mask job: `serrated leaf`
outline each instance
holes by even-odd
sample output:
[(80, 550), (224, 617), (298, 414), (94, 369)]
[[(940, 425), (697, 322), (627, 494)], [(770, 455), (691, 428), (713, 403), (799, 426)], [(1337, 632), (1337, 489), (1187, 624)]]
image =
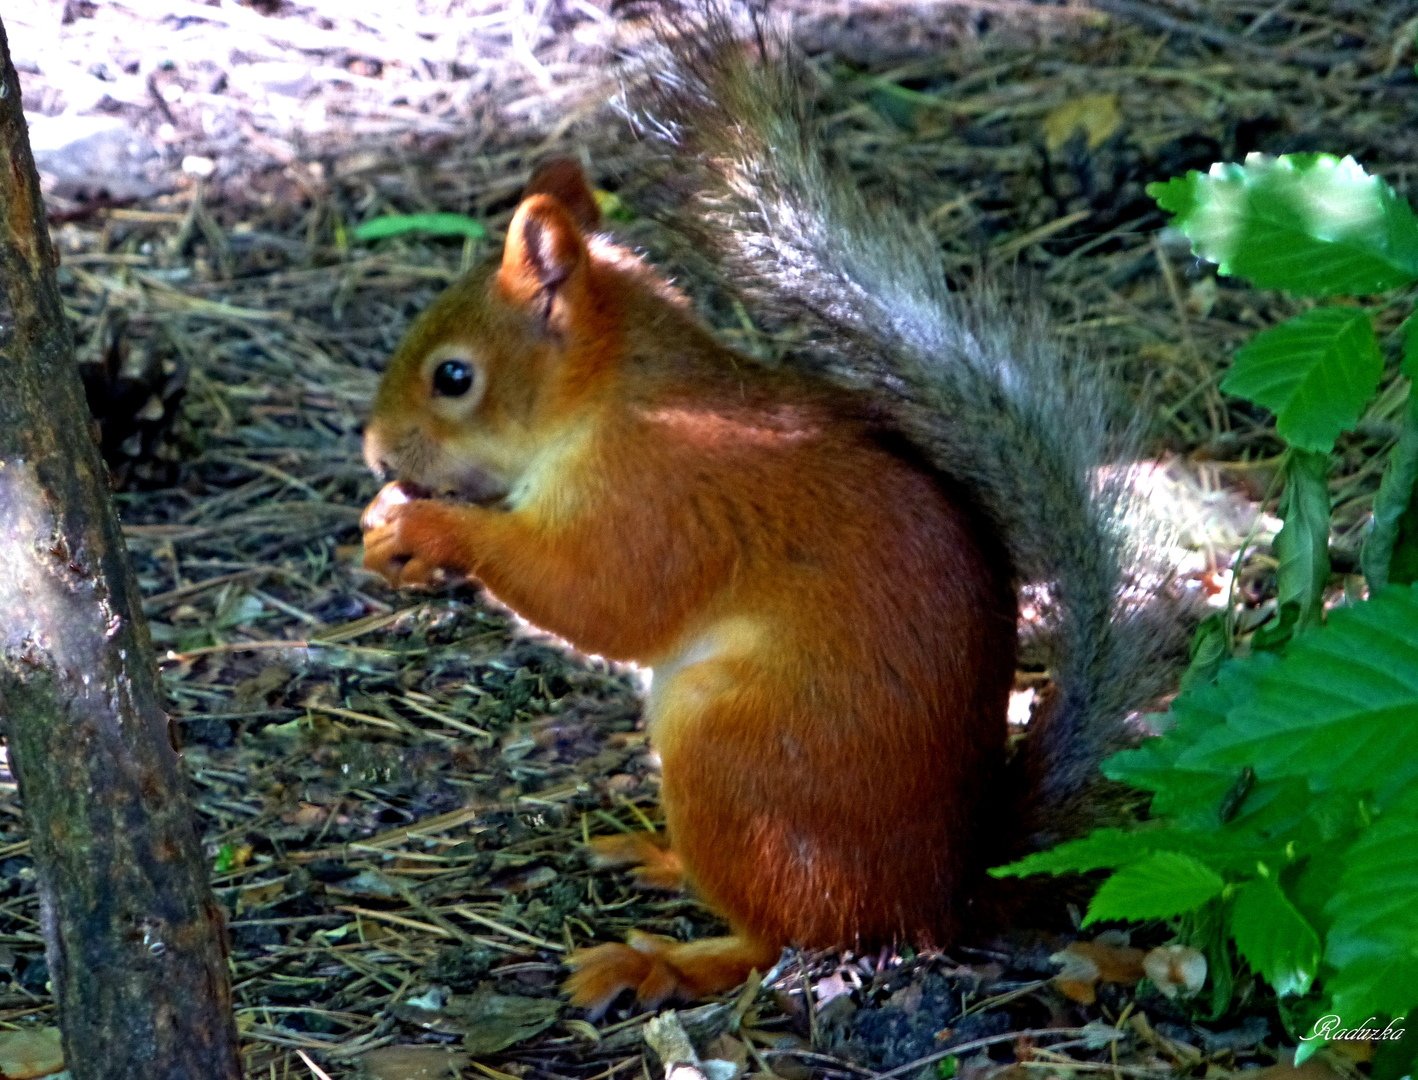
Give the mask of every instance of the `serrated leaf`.
[(1308, 154), (1285, 155), (1277, 158), (1252, 153), (1243, 164), (1218, 163), (1205, 174), (1194, 171), (1181, 178), (1148, 185), (1148, 194), (1174, 216), (1173, 224), (1189, 237), (1196, 255), (1218, 264), (1221, 273), (1245, 277), (1262, 287), (1282, 288), (1306, 296), (1362, 295), (1395, 288), (1418, 278), (1418, 220), (1409, 206), (1380, 178), (1367, 174), (1352, 157)]
[[(1375, 953), (1350, 964), (1325, 982), (1331, 996), (1331, 1013), (1342, 1018), (1359, 1017), (1352, 1026), (1363, 1026), (1368, 1018), (1387, 1017), (1408, 1019), (1418, 1011), (1418, 956), (1399, 953)], [(1382, 1030), (1383, 1024), (1374, 1024), (1374, 1028)]]
[(1178, 852), (1158, 851), (1115, 872), (1099, 889), (1090, 905), (1084, 924), (1113, 919), (1134, 921), (1167, 918), (1194, 910), (1220, 894), (1226, 884), (1220, 875), (1198, 859)]
[(1397, 803), (1358, 838), (1342, 862), (1335, 891), (1325, 910), (1332, 920), (1326, 941), (1325, 960), (1336, 972), (1325, 980), (1337, 1010), (1342, 1007), (1353, 1014), (1403, 1016), (1418, 1006), (1418, 902), (1418, 818), (1411, 798)]
[(359, 224), (352, 231), (353, 239), (365, 242), (417, 233), (437, 237), (460, 237), (476, 239), (486, 238), (487, 233), (486, 226), (480, 221), (462, 214), (450, 213), (421, 213), (408, 215), (384, 215)]
[(1373, 519), (1361, 550), (1361, 565), (1371, 591), (1378, 591), (1391, 581), (1406, 584), (1418, 579), (1418, 501), (1415, 497), (1415, 487), (1418, 483), (1418, 397), (1410, 389), (1402, 430), (1398, 440), (1388, 458), (1373, 505)]
[(1282, 609), (1292, 604), (1297, 613), (1296, 631), (1317, 622), (1322, 612), (1323, 591), (1330, 577), (1329, 538), (1331, 503), (1328, 488), (1329, 458), (1327, 454), (1292, 451), (1287, 457), (1285, 467), (1285, 486), (1277, 510), (1284, 523), (1273, 544), (1277, 565), (1277, 600)]
[(1106, 777), (1154, 793), (1150, 812), (1179, 828), (1205, 833), (1218, 828), (1220, 808), (1237, 775), (1239, 766), (1210, 767), (1182, 766), (1181, 759), (1197, 742), (1222, 725), (1230, 712), (1254, 695), (1256, 683), (1276, 660), (1269, 656), (1252, 656), (1243, 661), (1224, 662), (1214, 682), (1190, 683), (1175, 700), (1166, 718), (1169, 725), (1162, 736), (1145, 740), (1138, 747), (1117, 753), (1104, 761), (1101, 768)]
[(1083, 873), (1098, 869), (1119, 867), (1154, 851), (1157, 845), (1151, 834), (1144, 830), (1125, 831), (1117, 828), (1102, 828), (1084, 837), (1065, 842), (1048, 850), (1031, 854), (1010, 864), (989, 870), (994, 877), (1019, 877), (1040, 874)]
[(1249, 852), (1252, 862), (1284, 861), (1284, 850), (1293, 843), (1312, 845), (1322, 834), (1320, 815), (1332, 812), (1327, 803), (1310, 791), (1305, 783), (1298, 778), (1289, 777), (1261, 782), (1258, 778), (1249, 782), (1243, 797), (1232, 805), (1223, 800), (1220, 810), (1231, 815), (1224, 823), (1225, 838), (1212, 834), (1212, 846), (1200, 848), (1215, 866), (1248, 871), (1249, 865), (1237, 863)]
[(1262, 781), (1288, 777), (1303, 781), (1314, 792), (1339, 791), (1359, 794), (1401, 791), (1418, 780), (1418, 588), (1393, 586), (1369, 600), (1332, 612), (1326, 625), (1299, 636), (1256, 682), (1252, 696), (1229, 711), (1226, 723), (1211, 728), (1177, 758), (1182, 768), (1221, 769), (1252, 765)]
[(1281, 890), (1273, 878), (1261, 876), (1238, 887), (1232, 908), (1232, 935), (1243, 958), (1283, 997), (1307, 993), (1318, 971), (1321, 947), (1318, 934)]
[(1108, 778), (1152, 791), (1159, 790), (1147, 781), (1158, 772), (1176, 768), (1180, 756), (1214, 727), (1222, 723), (1226, 715), (1239, 704), (1253, 697), (1256, 683), (1274, 661), (1269, 657), (1261, 656), (1223, 663), (1213, 681), (1193, 682), (1176, 698), (1164, 720), (1166, 725), (1161, 738), (1147, 739), (1135, 748), (1116, 753), (1103, 761), (1102, 770)]
[(1263, 406), (1275, 414), (1277, 430), (1294, 448), (1327, 454), (1341, 432), (1354, 426), (1375, 394), (1384, 364), (1368, 312), (1348, 305), (1315, 308), (1259, 334), (1237, 351), (1233, 364), (1221, 384), (1222, 390)]

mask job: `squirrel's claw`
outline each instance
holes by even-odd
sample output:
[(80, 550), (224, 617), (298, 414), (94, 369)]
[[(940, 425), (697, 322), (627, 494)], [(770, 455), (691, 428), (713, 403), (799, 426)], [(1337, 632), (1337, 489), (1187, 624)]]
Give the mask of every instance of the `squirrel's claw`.
[(393, 588), (442, 589), (466, 580), (466, 574), (448, 560), (440, 558), (440, 541), (449, 534), (447, 523), (440, 520), (445, 508), (427, 500), (411, 498), (406, 488), (395, 482), (385, 486), (362, 514), (361, 525), (364, 531), (364, 568), (382, 576)]
[(653, 1010), (674, 996), (682, 981), (661, 954), (665, 945), (676, 944), (673, 940), (659, 936), (633, 932), (630, 939), (637, 944), (609, 943), (575, 951), (567, 958), (567, 965), (573, 971), (562, 986), (573, 1004), (587, 1009), (593, 1018), (600, 1017), (624, 990), (633, 990), (637, 1004)]
[(663, 844), (663, 833), (635, 832), (596, 837), (590, 839), (588, 846), (594, 865), (602, 867), (630, 867), (635, 885), (649, 889), (680, 890), (686, 888), (686, 876), (682, 862), (677, 854)]

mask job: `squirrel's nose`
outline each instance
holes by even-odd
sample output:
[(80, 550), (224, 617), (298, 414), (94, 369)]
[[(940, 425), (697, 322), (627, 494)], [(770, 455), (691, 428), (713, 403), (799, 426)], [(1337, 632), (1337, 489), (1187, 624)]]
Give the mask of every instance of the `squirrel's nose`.
[(388, 457), (389, 444), (386, 439), (381, 437), (377, 425), (368, 420), (362, 423), (360, 432), (361, 438), (362, 455), (366, 465), (382, 483), (392, 478), (394, 470), (391, 468)]

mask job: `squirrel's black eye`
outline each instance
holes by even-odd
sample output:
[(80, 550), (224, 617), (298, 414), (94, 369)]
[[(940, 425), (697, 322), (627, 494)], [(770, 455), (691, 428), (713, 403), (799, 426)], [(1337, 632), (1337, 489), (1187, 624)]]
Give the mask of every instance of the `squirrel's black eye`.
[(432, 384), (434, 393), (440, 396), (451, 397), (458, 397), (467, 393), (473, 385), (474, 375), (472, 367), (469, 363), (459, 360), (445, 360), (434, 370)]

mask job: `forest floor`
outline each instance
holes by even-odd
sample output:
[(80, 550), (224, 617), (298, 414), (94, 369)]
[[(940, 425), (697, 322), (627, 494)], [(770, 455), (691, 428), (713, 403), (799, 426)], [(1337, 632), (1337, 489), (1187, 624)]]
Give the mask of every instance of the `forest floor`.
[[(380, 369), (409, 319), (471, 261), (492, 253), (531, 163), (550, 151), (584, 153), (598, 183), (621, 200), (628, 239), (658, 253), (673, 249), (645, 215), (648, 149), (606, 103), (619, 90), (607, 49), (638, 33), (628, 16), (594, 2), (346, 1), (19, 0), (3, 13), (45, 182), (80, 359), (99, 378), (121, 511), (231, 933), (238, 1008), (250, 1077), (625, 1077), (651, 1075), (642, 1015), (623, 1008), (592, 1021), (557, 997), (565, 951), (640, 928), (684, 937), (714, 926), (691, 898), (634, 891), (622, 875), (590, 867), (581, 840), (655, 820), (656, 763), (638, 727), (641, 675), (572, 653), (466, 590), (447, 598), (398, 596), (359, 570), (359, 512), (377, 487), (360, 460), (358, 432)], [(984, 260), (1024, 270), (1058, 314), (1061, 335), (1121, 360), (1158, 409), (1153, 455), (1175, 498), (1186, 572), (1225, 589), (1230, 559), (1254, 527), (1261, 544), (1234, 581), (1239, 597), (1256, 593), (1270, 571), (1263, 506), (1279, 452), (1264, 419), (1239, 410), (1216, 387), (1236, 344), (1293, 310), (1283, 301), (1212, 274), (1167, 232), (1143, 185), (1254, 151), (1349, 152), (1411, 197), (1418, 192), (1414, 5), (1377, 0), (1107, 0), (1051, 6), (1018, 0), (876, 5), (790, 0), (779, 5), (821, 75), (822, 108), (835, 148), (872, 190), (910, 192), (956, 265)], [(910, 957), (792, 955), (737, 999), (680, 1014), (701, 1052), (761, 1076), (910, 1077), (1034, 1071), (1199, 1076), (1276, 1063), (1285, 1038), (1274, 1015), (1179, 1006), (1131, 975), (1088, 996), (1053, 979), (1067, 936), (1028, 935)], [(53, 1024), (24, 821), (13, 797), (0, 808), (0, 1028)], [(1344, 448), (1334, 481), (1340, 566), (1354, 548), (1402, 393), (1387, 393)], [(351, 228), (384, 213), (458, 211), (486, 225), (487, 239), (354, 241)], [(759, 336), (714, 290), (684, 282), (735, 341)]]

